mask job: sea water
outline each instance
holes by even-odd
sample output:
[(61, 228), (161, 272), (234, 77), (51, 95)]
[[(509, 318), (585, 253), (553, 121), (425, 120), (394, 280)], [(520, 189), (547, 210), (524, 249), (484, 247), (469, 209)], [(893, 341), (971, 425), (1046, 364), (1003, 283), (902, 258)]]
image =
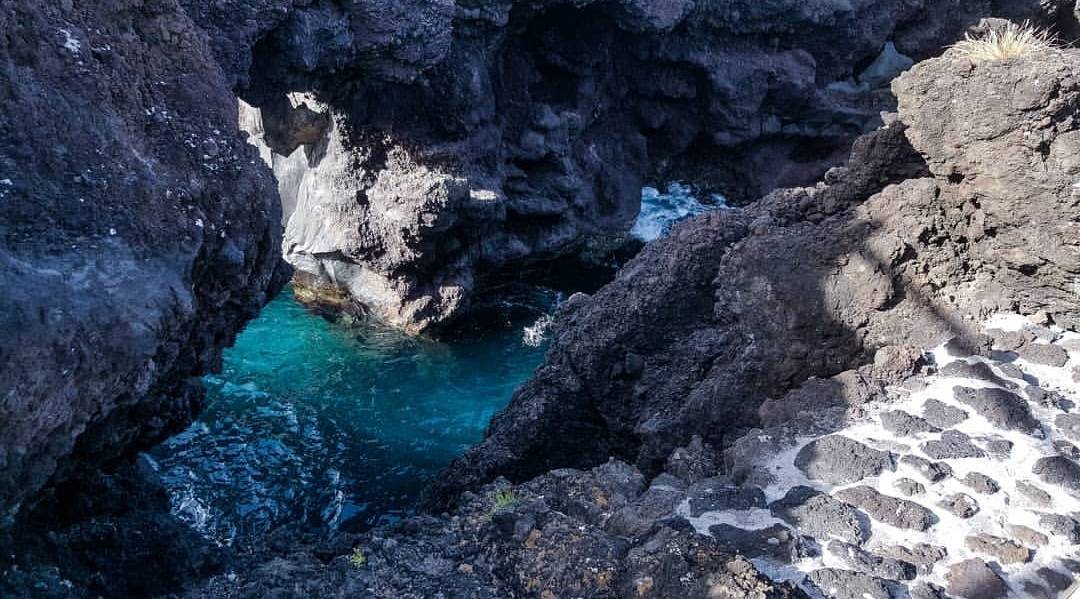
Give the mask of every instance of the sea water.
[(652, 187), (643, 187), (640, 213), (630, 232), (632, 236), (643, 242), (652, 241), (664, 235), (678, 222), (711, 210), (728, 208), (725, 197), (716, 193), (705, 195), (702, 200), (691, 186), (677, 182), (668, 183), (665, 192)]
[(494, 413), (508, 402), (515, 388), (528, 378), (544, 356), (542, 324), (557, 301), (558, 293), (538, 287), (526, 297), (503, 301), (475, 327), (464, 327), (451, 343), (411, 337), (375, 324), (333, 321), (307, 310), (286, 290), (272, 301), (225, 352), (223, 372), (203, 379), (207, 390), (206, 409), (194, 425), (150, 452), (148, 461), (170, 492), (173, 512), (208, 537), (225, 545), (287, 523), (307, 528), (360, 529), (412, 512), (424, 484), (480, 438)]

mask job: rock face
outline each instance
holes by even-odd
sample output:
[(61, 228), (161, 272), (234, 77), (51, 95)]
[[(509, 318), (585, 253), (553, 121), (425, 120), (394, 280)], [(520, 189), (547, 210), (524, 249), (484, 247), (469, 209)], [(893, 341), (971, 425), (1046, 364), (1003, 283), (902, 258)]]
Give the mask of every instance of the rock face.
[(91, 479), (96, 467), (127, 457), (187, 425), (200, 408), (202, 389), (196, 377), (219, 366), (221, 350), (275, 290), (275, 270), (279, 264), (280, 212), (271, 175), (239, 133), (235, 99), (199, 28), (172, 2), (119, 1), (104, 3), (40, 2), (6, 3), (0, 9), (0, 253), (0, 432), (0, 529), (38, 494), (47, 481), (57, 484), (75, 475)]
[[(668, 237), (650, 245), (596, 295), (571, 297), (560, 314), (546, 362), (492, 423), (486, 439), (450, 468), (437, 495), (443, 497), (495, 475), (527, 476), (556, 465), (582, 464), (618, 454), (648, 470), (693, 433), (721, 448), (760, 419), (778, 418), (781, 405), (810, 413), (859, 406), (872, 386), (854, 377), (806, 386), (801, 402), (771, 402), (811, 376), (831, 375), (856, 365), (904, 376), (902, 345), (932, 345), (954, 336), (973, 348), (980, 343), (963, 316), (980, 317), (998, 309), (1042, 310), (1066, 328), (1080, 325), (1080, 300), (1071, 287), (1080, 265), (1076, 250), (1080, 168), (1072, 158), (1080, 140), (1073, 117), (1080, 104), (1080, 58), (1072, 51), (1052, 51), (1027, 59), (978, 64), (953, 53), (920, 64), (894, 82), (900, 113), (888, 126), (856, 142), (848, 167), (834, 171), (818, 187), (780, 191), (745, 209), (704, 215), (677, 227)], [(1026, 406), (1002, 405), (1001, 417), (1020, 429), (1032, 425)], [(625, 368), (630, 354), (641, 358), (633, 370)], [(876, 350), (881, 362), (868, 364)]]
[[(640, 472), (615, 460), (587, 471), (558, 470), (513, 488), (502, 481), (467, 495), (449, 517), (420, 516), (361, 535), (344, 534), (298, 546), (295, 539), (289, 539), (290, 555), (238, 569), (239, 575), (221, 575), (189, 591), (187, 598), (264, 597), (286, 589), (303, 596), (356, 596), (390, 598), (422, 598), (440, 596), (481, 598), (522, 597), (602, 597), (667, 598), (743, 597), (765, 599), (806, 597), (794, 585), (769, 581), (744, 558), (731, 555), (713, 537), (697, 534), (674, 510), (687, 496), (667, 483), (648, 486)], [(645, 514), (646, 526), (629, 533), (626, 523)]]
[(753, 199), (778, 186), (810, 183), (839, 161), (853, 137), (874, 126), (893, 100), (880, 88), (912, 61), (903, 55), (925, 56), (991, 11), (991, 2), (859, 0), (701, 2), (480, 0), (439, 2), (368, 0), (341, 5), (326, 0), (299, 4), (273, 0), (222, 6), (199, 0), (185, 0), (208, 26), (219, 56), (243, 85), (242, 97), (255, 107), (250, 127), (278, 178), (286, 218), (285, 255), (313, 296), (341, 293), (389, 323), (413, 331), (425, 330), (461, 312), (485, 278), (505, 267), (574, 252), (600, 252), (627, 231), (638, 211), (644, 178), (671, 165), (683, 176), (706, 169), (712, 185), (734, 199)]

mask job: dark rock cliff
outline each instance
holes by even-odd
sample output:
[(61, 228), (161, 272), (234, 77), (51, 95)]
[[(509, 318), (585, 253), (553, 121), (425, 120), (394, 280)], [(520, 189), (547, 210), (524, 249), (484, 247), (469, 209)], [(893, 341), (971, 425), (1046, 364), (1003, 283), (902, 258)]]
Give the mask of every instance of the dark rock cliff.
[(284, 252), (304, 285), (347, 295), (383, 320), (412, 331), (425, 330), (463, 311), (488, 274), (508, 266), (584, 251), (594, 253), (618, 242), (637, 214), (643, 180), (671, 173), (698, 178), (734, 200), (749, 200), (779, 186), (809, 184), (842, 158), (853, 137), (878, 125), (878, 111), (892, 106), (884, 84), (913, 57), (926, 57), (984, 15), (1006, 11), (992, 2), (927, 1), (620, 2), (512, 1), (477, 2), (271, 3), (259, 11), (247, 3), (188, 3), (209, 24), (217, 51), (242, 85), (242, 97), (257, 108), (250, 127), (278, 177), (287, 220)]
[(950, 336), (973, 337), (970, 323), (996, 310), (1045, 311), (1060, 326), (1077, 329), (1080, 303), (1076, 282), (1080, 267), (1077, 230), (1080, 171), (1075, 163), (1080, 60), (1074, 51), (1053, 51), (997, 63), (976, 64), (955, 52), (919, 65), (893, 83), (900, 110), (887, 127), (859, 140), (846, 167), (832, 170), (818, 187), (778, 191), (746, 209), (705, 215), (676, 228), (669, 237), (651, 245), (621, 271), (615, 281), (591, 297), (572, 297), (557, 320), (555, 343), (535, 378), (518, 391), (509, 407), (494, 418), (486, 438), (445, 474), (440, 499), (500, 474), (521, 480), (555, 467), (589, 465), (617, 455), (652, 473), (672, 450), (695, 434), (721, 448), (759, 421), (758, 406), (813, 377), (830, 376), (906, 346), (930, 346)]
[(0, 518), (5, 526), (51, 480), (57, 484), (74, 476), (92, 478), (97, 466), (111, 466), (186, 426), (199, 410), (203, 388), (196, 377), (219, 366), (221, 351), (279, 284), (280, 211), (271, 175), (239, 133), (235, 99), (201, 32), (174, 1), (7, 2), (0, 5), (0, 327)]

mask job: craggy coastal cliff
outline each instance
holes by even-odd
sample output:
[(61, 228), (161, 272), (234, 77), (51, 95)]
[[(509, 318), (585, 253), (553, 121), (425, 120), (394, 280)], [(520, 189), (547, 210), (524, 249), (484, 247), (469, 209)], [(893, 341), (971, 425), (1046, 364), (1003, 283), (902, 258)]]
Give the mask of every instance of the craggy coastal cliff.
[[(5, 596), (750, 597), (1052, 597), (1080, 574), (1080, 124), (1080, 51), (1040, 48), (1010, 59), (983, 60), (943, 48), (968, 32), (1004, 26), (983, 17), (1029, 18), (1073, 37), (1077, 12), (1066, 1), (478, 1), (473, 2), (114, 0), (0, 3), (0, 314), (7, 334), (0, 346), (0, 594)], [(170, 515), (165, 494), (133, 462), (134, 455), (189, 424), (201, 407), (200, 375), (220, 368), (221, 352), (290, 274), (311, 301), (353, 306), (413, 333), (453, 320), (498, 273), (570, 254), (589, 260), (618, 246), (637, 213), (642, 182), (673, 173), (724, 189), (743, 207), (700, 215), (647, 246), (595, 295), (574, 295), (559, 308), (546, 361), (491, 423), (486, 438), (451, 466), (427, 494), (431, 512), (357, 534), (281, 529), (242, 553), (211, 545)]]

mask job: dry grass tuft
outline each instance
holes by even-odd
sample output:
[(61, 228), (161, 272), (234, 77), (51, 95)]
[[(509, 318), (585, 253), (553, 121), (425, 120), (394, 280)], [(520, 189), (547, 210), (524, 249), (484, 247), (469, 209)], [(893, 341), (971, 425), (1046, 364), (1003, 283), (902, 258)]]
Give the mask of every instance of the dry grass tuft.
[(979, 36), (966, 35), (965, 39), (951, 47), (975, 63), (997, 61), (1026, 56), (1052, 50), (1056, 47), (1057, 36), (1048, 31), (1040, 29), (1027, 22), (1020, 24), (1010, 22), (1005, 27), (993, 27), (986, 33)]

